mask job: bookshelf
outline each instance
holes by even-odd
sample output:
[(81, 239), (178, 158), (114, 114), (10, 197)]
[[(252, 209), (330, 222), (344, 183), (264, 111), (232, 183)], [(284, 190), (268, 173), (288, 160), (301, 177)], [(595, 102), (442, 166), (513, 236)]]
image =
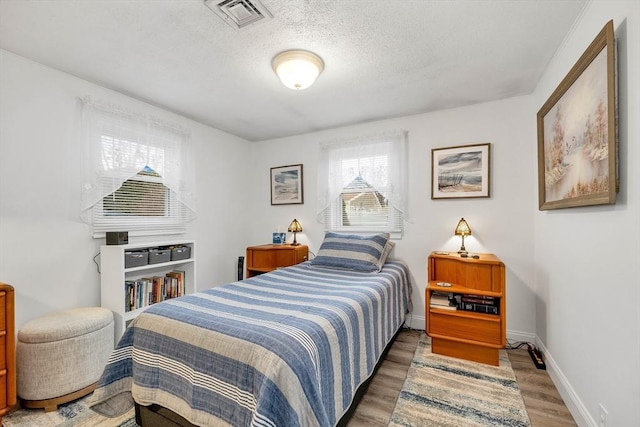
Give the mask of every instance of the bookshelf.
[[(505, 265), (493, 254), (481, 253), (478, 259), (460, 257), (457, 253), (434, 253), (428, 257), (428, 283), (425, 291), (426, 331), (432, 340), (432, 352), (498, 366), (498, 351), (506, 345), (506, 314)], [(453, 296), (458, 307), (438, 307), (436, 302), (432, 303), (432, 295), (440, 296), (443, 292)], [(461, 305), (467, 302), (475, 302), (492, 309), (490, 313), (477, 311), (475, 307), (464, 310)], [(443, 281), (448, 286), (439, 286)], [(483, 299), (487, 304), (481, 304)]]
[[(148, 299), (141, 299), (142, 303), (137, 308), (130, 303), (130, 296), (127, 290), (127, 283), (139, 281), (156, 277), (166, 277), (167, 273), (178, 271), (184, 272), (183, 294), (189, 294), (196, 291), (196, 245), (194, 240), (176, 240), (137, 244), (115, 245), (102, 245), (100, 250), (101, 280), (101, 306), (110, 309), (114, 315), (115, 339), (116, 345), (128, 324), (132, 320), (149, 306)], [(125, 256), (129, 259), (150, 250), (154, 257), (151, 265), (147, 262), (134, 266), (126, 267)], [(172, 260), (171, 254), (165, 254), (166, 250), (174, 247), (189, 248), (189, 254), (187, 258)], [(176, 251), (175, 257), (179, 257), (180, 251)], [(162, 249), (156, 252), (157, 247)], [(131, 265), (138, 263), (134, 261)]]

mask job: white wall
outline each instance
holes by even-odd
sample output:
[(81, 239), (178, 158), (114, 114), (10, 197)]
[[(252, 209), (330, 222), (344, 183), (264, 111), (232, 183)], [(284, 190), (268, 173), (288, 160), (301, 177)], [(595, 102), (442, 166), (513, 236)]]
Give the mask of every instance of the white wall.
[(0, 252), (0, 280), (13, 285), (16, 291), (16, 327), (37, 316), (68, 308), (100, 304), (99, 275), (92, 259), (105, 239), (92, 239), (90, 227), (79, 220), (80, 192), (80, 142), (75, 132), (78, 127), (78, 111), (77, 97), (89, 94), (141, 112), (151, 113), (190, 129), (197, 158), (198, 218), (189, 224), (187, 234), (168, 237), (131, 238), (131, 243), (171, 239), (192, 238), (197, 242), (198, 260), (197, 284), (200, 289), (231, 281), (235, 278), (237, 256), (243, 254), (247, 233), (242, 225), (251, 215), (244, 207), (247, 200), (240, 196), (250, 184), (242, 172), (250, 147), (250, 143), (217, 130), (153, 107), (85, 81), (0, 50)]
[(614, 206), (576, 208), (541, 212), (535, 211), (533, 225), (535, 229), (535, 280), (538, 302), (536, 312), (536, 331), (546, 351), (550, 371), (580, 425), (598, 426), (600, 403), (608, 410), (607, 426), (640, 426), (640, 135), (640, 5), (637, 1), (593, 1), (547, 69), (533, 96), (536, 106), (542, 105), (606, 23), (613, 18), (618, 47), (619, 63), (619, 136), (621, 189)]
[[(301, 222), (304, 232), (298, 235), (298, 241), (308, 243), (311, 251), (317, 252), (324, 234), (323, 225), (316, 220), (316, 183), (318, 146), (320, 142), (396, 129), (406, 129), (409, 136), (411, 223), (405, 223), (406, 230), (402, 239), (398, 240), (394, 254), (408, 263), (414, 277), (413, 292), (414, 308), (412, 326), (424, 329), (424, 290), (426, 283), (426, 265), (428, 254), (435, 250), (459, 250), (461, 240), (452, 234), (459, 218), (465, 216), (474, 234), (464, 242), (470, 252), (493, 252), (502, 259), (507, 269), (507, 327), (510, 338), (532, 340), (535, 336), (535, 298), (533, 286), (533, 190), (536, 164), (535, 121), (531, 114), (532, 106), (528, 97), (519, 97), (497, 102), (352, 126), (321, 132), (261, 142), (253, 146), (255, 194), (255, 219), (252, 223), (253, 239), (255, 244), (268, 242), (272, 231), (279, 227), (284, 231), (294, 216)], [(435, 148), (491, 142), (491, 197), (487, 199), (431, 200), (431, 149)], [(304, 168), (304, 204), (270, 206), (269, 171), (271, 167), (302, 163)]]

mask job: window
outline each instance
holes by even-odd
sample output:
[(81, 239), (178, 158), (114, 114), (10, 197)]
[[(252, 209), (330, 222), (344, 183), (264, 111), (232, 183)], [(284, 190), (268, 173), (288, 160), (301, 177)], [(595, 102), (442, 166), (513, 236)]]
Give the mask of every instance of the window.
[(388, 232), (399, 236), (402, 231), (403, 219), (407, 219), (406, 194), (406, 141), (405, 132), (366, 138), (358, 141), (349, 141), (344, 143), (326, 144), (321, 147), (319, 174), (319, 218), (324, 223), (327, 230), (349, 232)]
[(85, 221), (92, 224), (94, 237), (102, 237), (106, 231), (127, 231), (132, 235), (171, 234), (186, 232), (186, 224), (193, 215), (192, 207), (194, 186), (192, 160), (189, 152), (188, 135), (185, 131), (152, 118), (132, 113), (85, 98), (83, 114), (85, 156), (87, 160), (84, 175), (82, 216)]
[[(150, 168), (146, 167), (133, 177), (124, 181), (120, 187), (106, 196), (93, 207), (93, 225), (94, 233), (101, 236), (105, 231), (115, 231), (114, 228), (129, 231), (132, 235), (149, 234), (152, 229), (154, 233), (168, 234), (184, 232), (187, 218), (187, 212), (185, 206), (179, 200), (176, 194), (162, 183), (162, 177)], [(111, 188), (112, 184), (107, 177), (104, 184), (105, 188)]]
[(168, 188), (162, 184), (160, 175), (146, 166), (142, 171), (137, 173), (136, 176), (125, 181), (120, 188), (103, 198), (102, 205), (102, 214), (106, 217), (122, 217), (126, 216), (137, 217), (146, 217), (166, 216), (169, 214), (167, 202), (170, 197)]

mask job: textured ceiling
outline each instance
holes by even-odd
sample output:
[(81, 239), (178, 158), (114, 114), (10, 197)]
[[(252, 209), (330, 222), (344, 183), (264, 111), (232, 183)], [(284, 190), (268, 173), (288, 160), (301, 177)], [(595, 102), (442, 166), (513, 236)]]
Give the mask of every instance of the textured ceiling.
[[(252, 141), (258, 141), (379, 119), (444, 109), (531, 93), (547, 65), (589, 0), (385, 0), (260, 0), (273, 15), (273, 19), (237, 32), (198, 0), (0, 0), (0, 48), (17, 54)], [(312, 87), (300, 92), (283, 87), (271, 69), (271, 59), (281, 51), (295, 48), (310, 50), (323, 57), (326, 68)]]

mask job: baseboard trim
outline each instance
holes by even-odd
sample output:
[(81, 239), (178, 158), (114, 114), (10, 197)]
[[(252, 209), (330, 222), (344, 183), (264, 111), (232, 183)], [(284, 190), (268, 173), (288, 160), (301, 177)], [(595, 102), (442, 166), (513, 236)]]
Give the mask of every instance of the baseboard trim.
[(507, 329), (506, 333), (507, 335), (507, 339), (513, 341), (533, 343), (536, 341), (536, 334), (519, 331), (516, 331)]
[(406, 326), (410, 327), (412, 329), (420, 330), (424, 331), (426, 327), (426, 320), (424, 316), (417, 316), (412, 313), (408, 313), (406, 318), (405, 321)]
[(593, 427), (598, 427), (598, 423), (594, 420), (565, 376), (553, 358), (551, 354), (546, 348), (540, 339), (537, 336), (535, 341), (536, 345), (543, 355), (543, 359), (546, 365), (548, 374), (553, 382), (578, 426)]

